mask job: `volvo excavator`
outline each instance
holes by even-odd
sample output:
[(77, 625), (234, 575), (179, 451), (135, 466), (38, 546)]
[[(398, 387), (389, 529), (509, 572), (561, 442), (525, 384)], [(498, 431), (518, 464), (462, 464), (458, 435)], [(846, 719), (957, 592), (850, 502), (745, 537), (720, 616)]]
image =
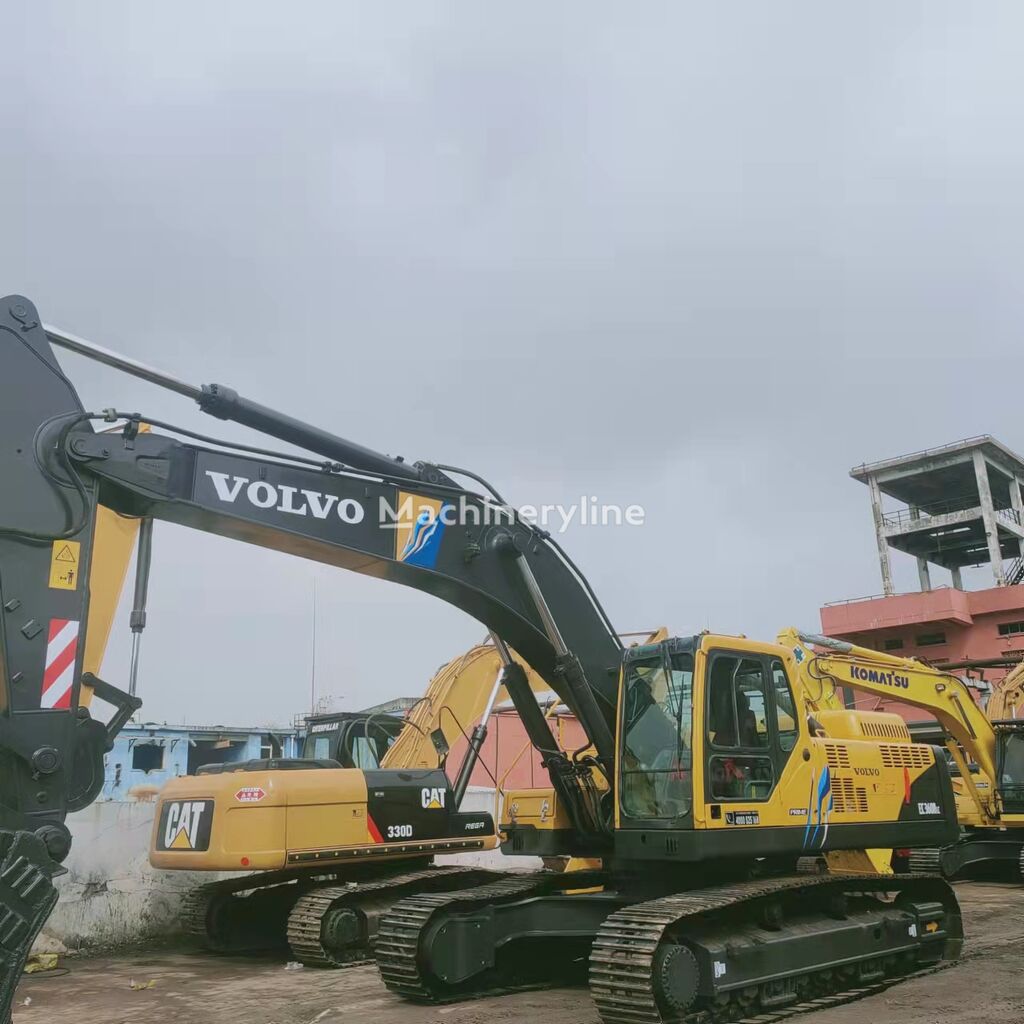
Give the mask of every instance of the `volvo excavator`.
[[(208, 883), (188, 894), (184, 903), (185, 929), (217, 952), (289, 948), (292, 958), (308, 966), (339, 967), (366, 962), (380, 916), (396, 898), (415, 892), (462, 888), (499, 877), (496, 872), (469, 866), (431, 867), (435, 854), (494, 849), (497, 839), (491, 815), (461, 813), (460, 807), (486, 736), (492, 708), (509, 699), (501, 685), (503, 668), (512, 655), (499, 639), (475, 646), (439, 669), (404, 721), (385, 715), (349, 714), (312, 720), (301, 758), (260, 760), (198, 768), (197, 774), (169, 781), (159, 795), (149, 861), (160, 869), (254, 873)], [(465, 752), (453, 775), (445, 770), (449, 752), (465, 743)], [(526, 675), (534, 692), (546, 691), (548, 685), (531, 670)]]
[[(0, 298), (0, 638), (0, 946), (4, 957), (3, 998), (7, 1007), (28, 947), (56, 900), (52, 880), (71, 843), (64, 816), (94, 799), (101, 785), (103, 753), (133, 705), (129, 695), (82, 672), (81, 650), (64, 639), (88, 624), (88, 587), (51, 585), (55, 553), (73, 543), (87, 580), (98, 503), (122, 515), (167, 521), (421, 589), (467, 612), (534, 668), (577, 718), (589, 742), (576, 752), (559, 751), (520, 662), (508, 659), (503, 684), (551, 779), (549, 798), (510, 807), (503, 848), (506, 853), (600, 858), (594, 871), (514, 873), (459, 891), (420, 893), (398, 900), (380, 920), (374, 953), (387, 986), (410, 1000), (436, 1002), (542, 984), (589, 971), (590, 990), (605, 1024), (695, 1024), (792, 1009), (869, 992), (958, 956), (962, 943), (961, 916), (953, 889), (938, 876), (895, 876), (857, 868), (865, 848), (931, 848), (952, 844), (958, 834), (952, 785), (943, 752), (872, 727), (871, 717), (850, 717), (846, 735), (820, 736), (797, 680), (797, 653), (782, 645), (704, 632), (626, 648), (586, 579), (554, 537), (520, 516), (480, 474), (453, 466), (384, 455), (247, 399), (221, 384), (194, 385), (47, 324), (27, 298)], [(252, 428), (269, 440), (244, 446), (118, 408), (86, 410), (54, 355), (54, 346), (75, 351), (194, 399), (208, 415)], [(80, 700), (85, 685), (98, 686), (117, 709), (107, 724), (95, 721)], [(190, 808), (182, 825), (193, 847), (215, 844), (201, 809)], [(422, 820), (396, 792), (394, 826), (416, 843)], [(819, 871), (832, 854), (847, 858), (846, 870)], [(425, 784), (409, 772), (415, 810)], [(117, 436), (96, 432), (98, 422), (120, 426)], [(853, 671), (850, 686), (873, 685)], [(861, 799), (855, 779), (872, 781)]]

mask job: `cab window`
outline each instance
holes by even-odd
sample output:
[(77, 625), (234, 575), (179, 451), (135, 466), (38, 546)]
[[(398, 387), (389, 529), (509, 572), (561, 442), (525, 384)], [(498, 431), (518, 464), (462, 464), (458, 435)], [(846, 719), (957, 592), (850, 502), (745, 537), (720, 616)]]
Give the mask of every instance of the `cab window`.
[(379, 768), (379, 761), (378, 750), (368, 737), (364, 735), (353, 736), (352, 747), (352, 757), (353, 767), (365, 770), (373, 770)]
[(763, 666), (759, 659), (727, 657), (719, 657), (714, 661), (709, 683), (709, 736), (714, 746), (729, 748), (767, 748), (769, 743), (767, 724), (767, 697)]
[(630, 663), (625, 676), (622, 706), (622, 749), (620, 780), (622, 809), (627, 816), (640, 819), (679, 818), (691, 811), (693, 659), (691, 654), (673, 654), (667, 663), (658, 647), (649, 658), (637, 658)]
[(1024, 730), (1015, 729), (1000, 732), (999, 789), (1005, 809), (1011, 813), (1024, 813)]
[(332, 747), (332, 742), (337, 734), (333, 733), (309, 735), (305, 740), (303, 750), (303, 758), (325, 760), (333, 758)]
[(782, 661), (773, 658), (771, 665), (772, 678), (779, 747), (784, 752), (792, 751), (798, 739), (799, 734), (794, 700), (789, 682)]
[(714, 801), (745, 800), (763, 800), (770, 796), (775, 780), (769, 725), (773, 714), (765, 665), (760, 657), (726, 654), (712, 655), (708, 677), (707, 696), (708, 777), (710, 798)]

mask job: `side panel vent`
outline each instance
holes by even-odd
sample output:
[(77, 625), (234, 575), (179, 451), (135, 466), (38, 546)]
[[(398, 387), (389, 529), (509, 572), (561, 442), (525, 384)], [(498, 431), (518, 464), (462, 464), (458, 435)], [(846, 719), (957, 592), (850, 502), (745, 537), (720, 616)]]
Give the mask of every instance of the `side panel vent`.
[(904, 724), (869, 719), (862, 722), (862, 733), (868, 737), (910, 742), (911, 738), (909, 731)]
[(846, 746), (833, 743), (824, 743), (828, 763), (830, 768), (839, 769), (848, 769), (851, 767), (849, 750)]
[(883, 766), (887, 768), (928, 768), (933, 762), (933, 755), (930, 748), (922, 744), (908, 744), (904, 745), (880, 744), (879, 749)]
[(845, 813), (868, 814), (868, 802), (866, 789), (855, 785), (854, 781), (849, 778), (840, 778), (834, 780), (832, 785), (834, 809), (837, 813)]

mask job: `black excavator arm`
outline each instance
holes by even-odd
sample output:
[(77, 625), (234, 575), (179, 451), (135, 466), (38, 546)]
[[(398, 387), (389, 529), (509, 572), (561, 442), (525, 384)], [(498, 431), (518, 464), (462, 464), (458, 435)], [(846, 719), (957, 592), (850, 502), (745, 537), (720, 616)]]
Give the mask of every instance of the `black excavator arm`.
[[(448, 467), (389, 458), (250, 401), (219, 385), (194, 387), (43, 324), (31, 301), (13, 295), (0, 300), (0, 866), (1, 1008), (8, 1005), (29, 944), (56, 901), (50, 880), (71, 847), (64, 815), (91, 802), (103, 784), (103, 754), (139, 702), (108, 684), (87, 679), (117, 711), (111, 723), (97, 723), (79, 703), (82, 657), (88, 620), (88, 575), (97, 503), (121, 514), (165, 520), (415, 587), (461, 608), (521, 653), (578, 717), (598, 754), (594, 764), (560, 754), (520, 667), (507, 669), (505, 683), (535, 747), (543, 753), (554, 786), (589, 848), (600, 848), (610, 829), (607, 809), (598, 806), (591, 768), (612, 776), (620, 642), (585, 580), (549, 535), (522, 520), (497, 498), (463, 488), (448, 474), (474, 476)], [(139, 432), (139, 414), (87, 412), (53, 354), (52, 341), (189, 396), (212, 416), (244, 424), (317, 457), (223, 444), (153, 420), (154, 432)], [(120, 435), (93, 431), (99, 419), (125, 423)]]

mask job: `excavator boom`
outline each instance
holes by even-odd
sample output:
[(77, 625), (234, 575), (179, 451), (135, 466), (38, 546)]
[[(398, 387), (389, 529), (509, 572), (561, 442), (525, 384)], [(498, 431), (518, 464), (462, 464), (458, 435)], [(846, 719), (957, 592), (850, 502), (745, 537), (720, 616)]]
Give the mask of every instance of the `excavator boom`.
[(39, 622), (85, 620), (83, 592), (47, 590), (50, 547), (56, 540), (80, 544), (84, 563), (99, 501), (122, 515), (162, 519), (391, 580), (431, 593), (469, 612), (518, 651), (580, 719), (600, 758), (589, 767), (573, 766), (553, 746), (547, 724), (522, 677), (505, 683), (535, 746), (546, 753), (556, 790), (574, 811), (579, 829), (600, 836), (607, 828), (576, 781), (580, 771), (609, 771), (614, 758), (615, 697), (621, 644), (582, 576), (553, 540), (490, 497), (455, 486), (441, 470), (386, 457), (243, 399), (221, 385), (190, 389), (206, 412), (247, 424), (319, 455), (315, 459), (254, 449), (226, 452), (208, 437), (202, 445), (137, 430), (144, 417), (129, 413), (121, 437), (98, 433), (56, 361), (40, 319), (27, 299), (0, 299), (1, 375), (11, 390), (0, 412), (5, 437), (12, 439), (0, 467), (18, 499), (6, 510), (0, 564), (11, 590), (17, 573), (36, 589), (2, 620), (9, 656), (2, 697), (12, 698), (14, 714), (30, 715), (0, 738), (28, 768), (10, 779), (0, 801), (34, 817), (61, 818), (74, 782), (61, 768), (52, 774), (45, 802), (38, 799), (30, 778), (32, 753), (40, 746), (34, 722), (58, 750), (71, 750), (80, 671), (66, 709), (39, 718), (42, 665)]

